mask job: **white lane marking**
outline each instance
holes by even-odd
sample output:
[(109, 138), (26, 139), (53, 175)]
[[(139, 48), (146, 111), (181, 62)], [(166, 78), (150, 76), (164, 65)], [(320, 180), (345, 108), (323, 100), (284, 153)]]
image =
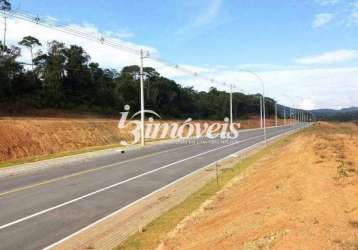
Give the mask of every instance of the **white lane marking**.
[[(119, 213), (130, 207), (135, 205), (149, 197), (169, 187), (174, 185), (184, 179), (187, 178), (192, 175), (203, 169), (210, 167), (213, 163), (217, 162), (215, 161), (211, 163), (188, 174), (162, 187), (152, 192), (133, 202), (100, 219), (86, 226), (78, 231), (73, 233), (66, 237), (44, 248), (44, 250), (49, 250), (55, 247), (69, 239), (94, 226), (111, 217), (114, 216)], [(285, 135), (296, 132), (296, 129), (292, 129), (269, 139), (270, 141)], [(261, 141), (248, 147), (240, 150), (235, 154), (241, 154), (239, 153), (243, 151), (250, 150), (251, 148), (255, 148), (258, 145), (263, 143), (263, 141)]]
[(252, 140), (262, 137), (264, 135), (260, 135), (251, 138), (239, 141), (220, 147), (189, 157), (169, 164), (161, 167), (141, 174), (130, 178), (125, 180), (109, 186), (90, 193), (71, 200), (60, 204), (33, 214), (14, 221), (0, 226), (0, 230), (2, 230), (12, 226), (28, 220), (38, 216), (54, 210), (68, 205), (84, 199), (105, 191), (118, 186), (129, 182), (142, 177), (159, 171), (165, 169), (182, 162), (196, 158), (209, 153), (235, 145), (242, 142), (246, 142)]
[[(28, 190), (37, 187), (63, 180), (66, 180), (70, 178), (82, 176), (83, 175), (92, 173), (106, 169), (114, 167), (118, 167), (124, 164), (151, 157), (156, 156), (176, 150), (183, 149), (194, 146), (196, 145), (194, 144), (190, 145), (188, 145), (177, 147), (162, 151), (147, 154), (126, 160), (123, 160), (118, 162), (103, 166), (80, 171), (67, 175), (55, 178), (25, 186), (24, 186), (14, 189), (0, 193), (0, 198), (4, 197), (3, 196), (17, 192)], [(195, 144), (198, 145), (200, 144)]]
[(169, 164), (138, 175), (125, 180), (106, 187), (90, 193), (71, 200), (55, 206), (30, 215), (14, 221), (0, 226), (0, 230), (2, 230), (9, 227), (14, 225), (25, 221), (43, 214), (51, 211), (65, 206), (84, 199), (94, 195), (105, 191), (118, 186), (134, 180), (142, 177), (159, 171), (168, 168), (172, 166), (197, 157), (222, 149), (235, 145), (239, 143), (248, 141), (256, 139), (260, 137), (262, 137), (262, 135), (254, 137), (244, 140), (233, 143), (220, 147), (189, 157)]

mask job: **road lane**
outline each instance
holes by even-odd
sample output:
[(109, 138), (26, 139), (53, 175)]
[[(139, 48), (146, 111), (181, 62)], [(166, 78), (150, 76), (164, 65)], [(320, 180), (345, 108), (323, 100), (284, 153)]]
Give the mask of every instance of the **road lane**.
[[(240, 143), (229, 145), (228, 142), (221, 144), (196, 144), (191, 147), (178, 147), (175, 153), (171, 152), (155, 155), (151, 155), (146, 158), (134, 160), (123, 164), (123, 166), (103, 169), (64, 180), (13, 193), (0, 197), (0, 228), (9, 223), (20, 221), (0, 230), (1, 249), (35, 249), (42, 248), (65, 237), (91, 223), (180, 178), (217, 160), (262, 141), (263, 137), (261, 129), (240, 134)], [(57, 208), (58, 205), (71, 200), (112, 185), (119, 184), (103, 191)], [(282, 128), (269, 129), (269, 138), (292, 129), (287, 127)], [(20, 220), (35, 214), (35, 216), (25, 220)], [(55, 207), (55, 209), (47, 211), (46, 210)], [(38, 215), (42, 211), (46, 211)]]
[[(108, 167), (115, 166), (120, 163), (127, 163), (125, 162), (149, 157), (150, 156), (154, 156), (165, 153), (173, 153), (176, 151), (188, 146), (187, 142), (182, 143), (173, 142), (169, 143), (161, 144), (147, 147), (142, 150), (137, 149), (128, 151), (123, 154), (119, 152), (111, 152), (108, 154), (91, 157), (84, 161), (72, 162), (66, 163), (59, 166), (49, 168), (35, 172), (18, 176), (0, 177), (0, 196), (17, 190), (21, 190), (24, 188), (38, 185), (42, 183), (46, 184), (53, 181), (62, 181), (64, 177), (71, 176), (75, 176), (81, 174), (85, 174)], [(240, 133), (238, 140), (243, 140), (262, 133), (262, 130), (249, 130)], [(200, 143), (210, 141), (206, 138), (198, 139), (191, 140), (191, 142)], [(269, 128), (268, 132), (271, 130), (276, 128)]]

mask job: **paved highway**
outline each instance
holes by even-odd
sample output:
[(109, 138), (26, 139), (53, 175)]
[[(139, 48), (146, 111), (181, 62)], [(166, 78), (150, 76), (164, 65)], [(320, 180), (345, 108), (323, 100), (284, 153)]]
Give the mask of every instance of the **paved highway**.
[[(85, 161), (71, 162), (63, 166), (48, 168), (15, 176), (0, 177), (0, 249), (42, 249), (72, 234), (88, 225), (169, 184), (180, 178), (229, 155), (258, 143), (264, 140), (263, 131), (259, 130), (243, 131), (237, 139), (212, 143), (209, 139), (194, 140), (189, 143), (170, 143), (151, 146), (144, 149), (133, 150), (123, 153), (114, 151), (110, 154), (99, 155), (89, 158)], [(268, 129), (267, 136), (271, 138), (300, 127), (296, 125), (295, 127), (281, 127)]]

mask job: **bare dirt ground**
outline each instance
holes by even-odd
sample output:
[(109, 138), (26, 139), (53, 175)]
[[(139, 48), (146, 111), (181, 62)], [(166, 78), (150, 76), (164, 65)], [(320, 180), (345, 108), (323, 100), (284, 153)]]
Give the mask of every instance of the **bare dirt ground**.
[(118, 121), (107, 119), (68, 119), (64, 120), (54, 119), (5, 119), (0, 121), (0, 162), (5, 162), (14, 160), (25, 159), (29, 157), (52, 154), (56, 153), (73, 151), (96, 146), (102, 146), (117, 143), (128, 136), (128, 131), (119, 130), (117, 127)]
[(184, 220), (163, 240), (157, 249), (347, 249), (351, 250), (358, 249), (358, 125), (351, 123), (347, 124), (335, 124), (321, 123), (294, 138), (288, 145), (257, 162), (254, 166), (247, 169), (213, 198), (192, 215)]
[[(130, 128), (124, 129), (118, 129), (118, 125), (119, 119), (95, 117), (85, 113), (79, 115), (76, 119), (74, 114), (49, 111), (47, 116), (45, 112), (42, 117), (32, 117), (28, 116), (16, 117), (0, 117), (0, 163), (9, 162), (17, 160), (24, 160), (33, 157), (69, 152), (95, 147), (114, 145), (119, 145), (122, 140), (131, 141)], [(259, 121), (257, 117), (252, 117), (251, 119), (243, 121), (243, 128), (252, 128), (259, 127)], [(274, 120), (268, 118), (268, 126), (274, 124)], [(210, 124), (215, 121), (209, 121)], [(284, 123), (281, 120), (280, 124)]]

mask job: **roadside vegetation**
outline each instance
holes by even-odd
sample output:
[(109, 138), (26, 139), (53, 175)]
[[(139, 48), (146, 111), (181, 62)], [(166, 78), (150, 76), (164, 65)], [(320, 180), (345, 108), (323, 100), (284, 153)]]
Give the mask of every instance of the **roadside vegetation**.
[(246, 159), (231, 170), (220, 174), (221, 186), (217, 187), (214, 180), (201, 189), (181, 204), (161, 216), (139, 232), (130, 237), (119, 249), (261, 249), (336, 249), (353, 250), (358, 249), (358, 195), (358, 126), (353, 123), (317, 123), (316, 125), (288, 138), (284, 139)]
[[(131, 141), (132, 137), (130, 131), (131, 127), (129, 124), (126, 128), (118, 129), (118, 119), (92, 117), (87, 116), (80, 118), (67, 117), (61, 118), (18, 117), (14, 118), (4, 118), (0, 119), (0, 167), (4, 167), (29, 162), (49, 159), (76, 154), (121, 146), (121, 140)], [(259, 118), (253, 117), (242, 122), (242, 128), (252, 128), (259, 127)], [(267, 125), (271, 126), (276, 122), (272, 119), (267, 119)], [(281, 119), (278, 124), (284, 124)], [(215, 121), (204, 121), (210, 123)], [(167, 122), (162, 120), (159, 122)], [(183, 121), (178, 121), (179, 124)]]
[(171, 231), (184, 219), (189, 216), (198, 209), (206, 202), (214, 196), (226, 185), (234, 178), (261, 159), (282, 148), (283, 146), (288, 144), (297, 135), (291, 135), (286, 138), (280, 140), (257, 152), (244, 159), (232, 168), (220, 171), (219, 178), (219, 186), (216, 181), (218, 180), (214, 179), (201, 188), (177, 206), (165, 213), (145, 227), (144, 227), (142, 231), (130, 236), (122, 245), (117, 248), (117, 250), (124, 249), (155, 249), (170, 231)]
[[(140, 70), (137, 65), (126, 66), (122, 70), (101, 68), (99, 64), (91, 61), (90, 56), (82, 47), (75, 45), (68, 46), (58, 41), (50, 41), (43, 45), (36, 37), (28, 36), (22, 39), (17, 46), (5, 47), (0, 43), (0, 48), (3, 52), (0, 56), (0, 115), (15, 115), (22, 114), (29, 107), (40, 109), (50, 108), (83, 111), (89, 111), (104, 114), (117, 114), (123, 110), (124, 105), (129, 104), (133, 113), (137, 112), (140, 108), (139, 97), (139, 78)], [(229, 111), (229, 93), (212, 87), (208, 92), (196, 90), (192, 87), (183, 87), (181, 84), (160, 75), (154, 68), (146, 67), (144, 71), (145, 77), (145, 92), (146, 106), (160, 114), (163, 118), (180, 119), (184, 118), (222, 120), (226, 117)], [(240, 117), (244, 118), (251, 114), (259, 114), (260, 95), (246, 95), (242, 93), (233, 93), (233, 109), (234, 117)], [(21, 51), (30, 51), (32, 63), (24, 63), (20, 61)], [(274, 115), (274, 100), (267, 98), (266, 102), (268, 115)]]

